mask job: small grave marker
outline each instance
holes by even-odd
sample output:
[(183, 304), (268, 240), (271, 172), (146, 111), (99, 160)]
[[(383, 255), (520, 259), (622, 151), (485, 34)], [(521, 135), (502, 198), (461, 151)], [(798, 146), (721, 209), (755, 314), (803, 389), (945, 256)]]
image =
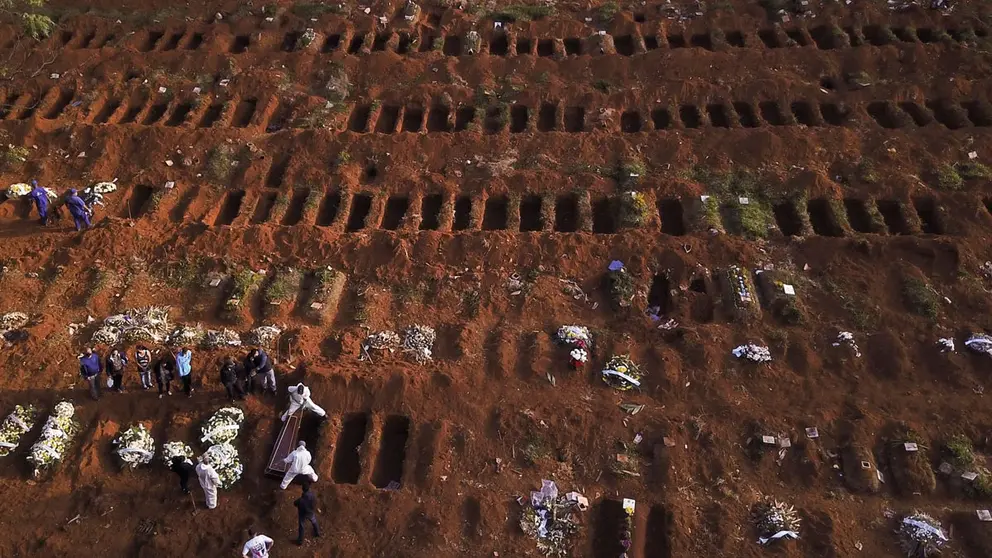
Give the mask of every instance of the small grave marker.
[(917, 443), (911, 442), (906, 442), (905, 441), (904, 446), (905, 451), (910, 452), (916, 452), (918, 451), (918, 447)]

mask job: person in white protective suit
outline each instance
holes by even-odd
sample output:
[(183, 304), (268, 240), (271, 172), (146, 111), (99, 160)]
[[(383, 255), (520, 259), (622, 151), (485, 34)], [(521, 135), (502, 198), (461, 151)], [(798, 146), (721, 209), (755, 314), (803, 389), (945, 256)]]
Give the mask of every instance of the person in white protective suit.
[(285, 422), (289, 416), (291, 416), (301, 408), (311, 411), (322, 417), (326, 416), (326, 412), (312, 401), (310, 389), (301, 383), (289, 388), (290, 405), (286, 412), (282, 415), (281, 420)]
[(304, 441), (300, 441), (297, 448), (286, 457), (284, 461), (288, 466), (281, 484), (281, 489), (286, 490), (297, 475), (304, 475), (309, 477), (313, 482), (317, 481), (318, 477), (311, 465), (312, 457), (310, 453), (307, 449)]
[(197, 475), (198, 480), (204, 492), (207, 509), (213, 509), (217, 507), (217, 490), (221, 483), (219, 476), (210, 463), (210, 459), (208, 455), (204, 455), (195, 470)]

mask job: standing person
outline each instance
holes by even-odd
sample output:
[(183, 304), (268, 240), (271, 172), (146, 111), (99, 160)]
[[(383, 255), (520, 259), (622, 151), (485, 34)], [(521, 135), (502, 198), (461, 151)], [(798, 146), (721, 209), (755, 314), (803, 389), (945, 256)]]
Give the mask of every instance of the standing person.
[(47, 191), (38, 185), (38, 180), (31, 180), (32, 189), (28, 195), (33, 199), (40, 217), (40, 221), (43, 226), (48, 224), (48, 216), (49, 200)]
[(188, 482), (190, 477), (195, 473), (195, 468), (189, 460), (179, 456), (174, 456), (171, 462), (170, 469), (178, 475), (181, 489), (184, 494), (189, 494)]
[(200, 463), (195, 469), (199, 483), (204, 492), (207, 509), (213, 509), (217, 507), (217, 489), (220, 485), (220, 477), (210, 463), (210, 459), (209, 455), (204, 455), (201, 459)]
[(172, 396), (171, 387), (171, 382), (174, 376), (175, 365), (171, 354), (167, 353), (158, 360), (155, 366), (155, 375), (159, 393), (160, 400), (165, 394)]
[(187, 397), (191, 397), (193, 389), (191, 385), (192, 381), (191, 372), (191, 359), (192, 355), (191, 350), (187, 347), (182, 347), (179, 352), (175, 355), (176, 365), (181, 382), (183, 391), (186, 393)]
[(310, 488), (310, 482), (304, 481), (302, 485), (302, 492), (301, 497), (294, 501), (294, 506), (298, 507), (298, 537), (296, 543), (298, 545), (302, 545), (304, 540), (304, 532), (305, 522), (309, 522), (312, 526), (315, 538), (320, 538), (320, 531), (316, 516), (316, 495)]
[[(252, 378), (257, 375), (261, 376), (261, 381), (263, 393), (270, 390), (274, 396), (276, 393), (276, 382), (274, 370), (270, 359), (266, 352), (260, 348), (253, 348), (249, 354), (248, 360), (249, 364), (249, 377)], [(254, 385), (251, 390), (254, 394)]]
[(152, 386), (152, 376), (151, 353), (149, 349), (143, 345), (138, 345), (135, 352), (135, 358), (143, 390), (149, 390)]
[(300, 409), (308, 410), (322, 417), (326, 417), (326, 412), (312, 401), (310, 389), (301, 383), (296, 386), (289, 387), (289, 395), (290, 403), (289, 407), (280, 418), (284, 423), (287, 418), (295, 413)]
[(220, 381), (224, 386), (231, 401), (244, 398), (245, 394), (240, 384), (238, 367), (234, 360), (231, 356), (226, 356), (220, 370)]
[(261, 534), (257, 534), (251, 527), (247, 531), (250, 538), (245, 544), (243, 548), (243, 558), (269, 558), (269, 553), (275, 541), (270, 538)]
[(112, 389), (118, 392), (124, 392), (123, 381), (123, 377), (128, 360), (125, 354), (115, 348), (111, 352), (106, 359), (106, 371), (108, 376), (112, 378), (113, 382)]
[(70, 189), (65, 204), (73, 218), (77, 232), (90, 227), (90, 210), (82, 199), (78, 195), (76, 189)]
[(80, 375), (89, 382), (89, 387), (91, 398), (95, 400), (99, 400), (100, 394), (99, 379), (102, 368), (100, 357), (92, 348), (86, 348), (84, 354), (79, 358), (80, 362)]
[(285, 490), (297, 475), (304, 475), (310, 478), (311, 481), (316, 482), (318, 477), (311, 465), (312, 457), (310, 453), (307, 449), (304, 441), (299, 441), (297, 448), (293, 451), (283, 460), (288, 466), (280, 487)]

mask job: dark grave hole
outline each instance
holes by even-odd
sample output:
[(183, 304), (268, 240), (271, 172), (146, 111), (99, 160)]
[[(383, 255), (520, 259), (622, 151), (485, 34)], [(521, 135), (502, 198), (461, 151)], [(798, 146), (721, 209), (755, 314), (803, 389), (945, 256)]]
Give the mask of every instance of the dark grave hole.
[(925, 107), (913, 102), (903, 102), (898, 105), (905, 113), (907, 113), (916, 125), (921, 127), (929, 124), (933, 121), (933, 117)]
[(134, 123), (142, 111), (144, 107), (144, 103), (140, 103), (136, 104), (129, 104), (128, 108), (123, 117), (121, 118), (120, 123), (125, 124), (130, 123)]
[(803, 222), (795, 206), (792, 202), (784, 202), (773, 205), (773, 211), (777, 226), (785, 236), (796, 236), (802, 234), (803, 228)]
[(154, 192), (153, 188), (149, 186), (139, 184), (134, 187), (125, 209), (125, 213), (120, 216), (131, 219), (136, 219), (142, 217), (147, 211), (149, 206), (149, 202)]
[(684, 105), (680, 107), (680, 117), (686, 128), (699, 128), (702, 124), (702, 117), (698, 108), (694, 105)]
[(162, 51), (171, 51), (177, 49), (180, 43), (183, 36), (182, 32), (171, 34), (167, 42), (163, 47)]
[(986, 27), (978, 26), (973, 29), (977, 37), (981, 38), (985, 38), (989, 36), (989, 31)]
[(454, 35), (448, 35), (444, 37), (443, 54), (449, 56), (458, 56), (462, 54), (462, 44), (461, 37)]
[(807, 207), (810, 218), (810, 222), (815, 234), (826, 236), (838, 237), (843, 235), (843, 231), (838, 224), (828, 200), (824, 199), (814, 199), (809, 201)]
[(567, 107), (564, 111), (564, 123), (566, 132), (575, 133), (584, 132), (584, 124), (585, 111), (584, 107)]
[(440, 222), (441, 212), (443, 205), (443, 198), (442, 194), (432, 194), (422, 198), (421, 209), (421, 221), (419, 226), (420, 230), (436, 230), (440, 228)]
[(332, 470), (332, 478), (335, 483), (357, 484), (361, 474), (361, 460), (359, 452), (361, 447), (364, 443), (367, 433), (369, 418), (367, 414), (361, 413), (353, 413), (345, 416), (340, 434), (337, 439), (335, 455)]
[(503, 107), (496, 106), (487, 108), (484, 120), (484, 128), (486, 133), (493, 134), (500, 132), (505, 124), (505, 112)]
[(830, 125), (835, 126), (843, 126), (847, 122), (850, 112), (846, 107), (846, 106), (833, 103), (821, 103), (820, 109), (825, 122)]
[(917, 37), (913, 30), (902, 27), (897, 27), (892, 29), (893, 34), (902, 42), (913, 43), (917, 42)]
[(558, 232), (576, 232), (578, 227), (578, 198), (574, 195), (565, 195), (557, 198), (555, 206), (555, 219), (554, 230)]
[(640, 23), (644, 23), (646, 19), (644, 13), (637, 12), (639, 13), (635, 13), (633, 17), (635, 22)]
[(92, 42), (96, 35), (96, 31), (94, 30), (87, 33), (81, 41), (80, 48), (85, 49), (90, 48)]
[(284, 39), (281, 46), (281, 50), (285, 52), (292, 52), (296, 50), (296, 46), (302, 34), (299, 32), (290, 32), (285, 34)]
[(852, 198), (847, 198), (843, 201), (848, 221), (852, 229), (859, 233), (873, 233), (872, 220), (864, 200)]
[(880, 125), (885, 128), (892, 129), (901, 128), (906, 124), (892, 103), (887, 101), (876, 101), (868, 104), (867, 111), (872, 118)]
[(651, 116), (655, 131), (656, 130), (665, 130), (672, 126), (672, 120), (670, 112), (668, 110), (661, 108), (657, 108), (651, 111)]
[(154, 49), (157, 44), (162, 38), (164, 36), (164, 32), (158, 31), (150, 31), (143, 45), (141, 51), (148, 52)]
[(686, 230), (683, 206), (679, 200), (670, 198), (658, 200), (658, 208), (661, 224), (662, 233), (675, 236), (681, 236), (685, 234)]
[(422, 108), (418, 106), (407, 106), (404, 111), (402, 127), (403, 132), (417, 133), (420, 132), (424, 118), (424, 112)]
[(405, 55), (409, 53), (411, 49), (412, 41), (411, 36), (407, 33), (400, 33), (399, 36), (396, 52), (401, 55)]
[(486, 200), (482, 228), (484, 230), (505, 230), (507, 226), (508, 216), (508, 202), (506, 197), (498, 196), (500, 197), (491, 197)]
[(771, 48), (777, 48), (781, 47), (778, 35), (774, 29), (758, 30), (758, 35), (766, 47)]
[(271, 213), (278, 198), (279, 192), (263, 192), (259, 197), (250, 221), (254, 224), (261, 224), (267, 222), (271, 217)]
[(409, 208), (409, 199), (405, 196), (390, 196), (387, 201), (381, 227), (386, 230), (396, 230), (400, 227)]
[(193, 107), (191, 103), (186, 102), (178, 105), (173, 111), (170, 117), (166, 123), (167, 126), (174, 127), (179, 126), (184, 123)]
[(878, 25), (870, 25), (863, 28), (863, 33), (867, 41), (871, 44), (877, 46), (881, 46), (889, 44), (891, 37), (888, 31), (888, 29)]
[(204, 36), (203, 33), (193, 33), (190, 38), (186, 45), (186, 50), (195, 50), (199, 48), (202, 44), (204, 40)]
[(668, 43), (670, 48), (675, 49), (682, 48), (686, 48), (687, 44), (684, 35), (680, 34), (669, 34), (667, 37)]
[(964, 29), (951, 28), (947, 30), (948, 33), (954, 41), (959, 42), (965, 42), (967, 38), (966, 34)]
[[(117, 111), (121, 105), (120, 99), (108, 99), (103, 105), (93, 121), (96, 124), (102, 124), (107, 122)], [(6, 116), (6, 109), (4, 109), (4, 113), (0, 116), (0, 120)]]
[(539, 39), (537, 46), (537, 52), (538, 56), (547, 57), (553, 56), (554, 52), (554, 45), (553, 40), (549, 39)]
[(563, 40), (566, 55), (582, 55), (582, 46), (581, 39), (573, 37), (570, 37)]
[(614, 558), (623, 554), (625, 550), (621, 543), (621, 538), (626, 527), (625, 513), (620, 501), (608, 499), (604, 499), (594, 506), (593, 511), (594, 518), (593, 539), (593, 558)]
[(644, 42), (646, 51), (655, 50), (659, 48), (659, 43), (657, 35), (649, 35), (643, 37)]
[(366, 228), (366, 221), (371, 210), (372, 200), (371, 195), (365, 194), (355, 194), (352, 199), (351, 209), (345, 231), (352, 232)]
[(450, 111), (449, 107), (442, 105), (434, 105), (430, 110), (428, 114), (427, 126), (428, 132), (449, 132), (450, 130), (449, 119)]
[(838, 48), (840, 46), (833, 33), (834, 27), (825, 25), (821, 25), (810, 30), (810, 34), (818, 48), (826, 50)]
[(791, 29), (786, 31), (788, 38), (798, 46), (808, 46), (809, 44), (808, 40), (806, 36), (801, 29)]
[(720, 217), (725, 229), (729, 234), (738, 236), (742, 235), (743, 231), (741, 222), (740, 207), (738, 203), (725, 202), (720, 204), (718, 210)]
[(934, 100), (926, 102), (926, 106), (932, 111), (936, 120), (950, 129), (959, 129), (968, 126), (968, 121), (966, 113), (961, 107), (955, 105), (948, 100)]
[(474, 107), (461, 107), (456, 110), (455, 117), (455, 131), (466, 131), (475, 119), (476, 112)]
[(383, 32), (375, 35), (373, 43), (372, 51), (385, 51), (388, 43), (391, 37), (391, 32)]
[(50, 110), (46, 113), (45, 118), (48, 119), (54, 119), (58, 117), (72, 100), (74, 96), (74, 91), (70, 90), (60, 90), (58, 97)]
[(509, 49), (509, 41), (507, 35), (504, 33), (497, 33), (492, 39), (489, 45), (489, 54), (496, 56), (507, 56)]
[(634, 39), (630, 34), (617, 37), (615, 37), (614, 44), (617, 54), (625, 56), (632, 56), (635, 52), (635, 46)]
[(238, 217), (245, 194), (244, 190), (236, 190), (227, 192), (221, 209), (215, 221), (214, 225), (229, 225)]
[(738, 119), (741, 125), (746, 128), (755, 128), (760, 126), (760, 122), (755, 111), (754, 106), (749, 103), (743, 102), (735, 102), (733, 105), (734, 109), (738, 116)]
[(14, 107), (21, 96), (18, 92), (11, 92), (6, 99), (4, 103), (0, 108), (0, 119), (6, 119), (10, 115), (11, 111)]
[(327, 37), (322, 46), (321, 51), (323, 53), (332, 53), (340, 47), (341, 41), (341, 34), (332, 34)]
[(367, 105), (357, 105), (350, 116), (348, 127), (350, 131), (360, 133), (366, 133), (371, 110), (371, 106)]
[(832, 91), (836, 90), (837, 86), (836, 80), (830, 76), (825, 76), (820, 79), (820, 87), (828, 91)]
[(521, 200), (520, 207), (520, 228), (521, 232), (533, 232), (542, 230), (542, 218), (541, 214), (542, 206), (542, 200), (540, 196), (534, 195), (528, 195)]
[(549, 132), (555, 130), (557, 121), (557, 105), (550, 103), (543, 103), (539, 109), (537, 127), (538, 131), (543, 132)]
[(741, 31), (732, 30), (732, 31), (726, 32), (725, 37), (727, 44), (734, 47), (738, 47), (742, 48), (746, 46), (744, 36)]
[(665, 509), (662, 505), (655, 505), (650, 508), (646, 525), (645, 548), (644, 558), (672, 558), (672, 553), (671, 539), (674, 531), (674, 521), (673, 514)]
[(325, 194), (318, 212), (316, 223), (319, 226), (331, 226), (337, 218), (341, 203), (341, 194), (337, 192)]
[(199, 123), (199, 127), (203, 128), (207, 128), (211, 127), (219, 120), (223, 113), (224, 108), (223, 104), (216, 103), (209, 106), (205, 112)]
[(648, 295), (647, 303), (649, 308), (656, 308), (658, 311), (658, 315), (665, 315), (669, 313), (675, 308), (671, 298), (670, 287), (668, 277), (662, 274), (654, 275)]
[(152, 125), (158, 122), (165, 114), (168, 108), (168, 104), (163, 102), (153, 105), (146, 114), (142, 124), (145, 125)]
[(266, 180), (266, 186), (274, 188), (281, 185), (287, 172), (290, 161), (290, 156), (284, 154), (284, 156), (273, 158)]
[(199, 193), (199, 187), (193, 187), (183, 195), (174, 207), (170, 210), (170, 221), (178, 223), (182, 221), (193, 202)]
[(425, 33), (427, 32), (421, 34), (421, 41), (419, 45), (419, 52), (429, 52), (433, 50), (435, 40), (435, 36), (431, 33)]
[(511, 105), (510, 112), (511, 126), (510, 131), (513, 133), (517, 133), (526, 132), (529, 118), (528, 107), (519, 104)]
[(40, 105), (41, 101), (47, 96), (48, 92), (49, 91), (45, 91), (36, 98), (39, 100), (30, 99), (26, 107), (25, 106), (18, 118), (22, 120), (28, 119), (34, 116), (35, 112)]
[(944, 226), (938, 210), (933, 198), (925, 197), (913, 198), (913, 205), (920, 220), (921, 227), (923, 234), (928, 234), (939, 235), (944, 234)]
[(601, 198), (593, 202), (592, 206), (593, 228), (593, 233), (600, 234), (612, 234), (616, 232), (616, 226), (614, 212), (614, 202), (609, 198)]
[(356, 54), (360, 52), (363, 46), (365, 38), (364, 35), (357, 35), (351, 38), (347, 51), (348, 54)]
[(377, 166), (370, 165), (365, 168), (364, 175), (364, 181), (368, 182), (372, 182), (377, 178), (378, 174)]
[(428, 23), (432, 26), (436, 26), (440, 25), (444, 13), (438, 12), (429, 12), (428, 15)]
[(453, 229), (457, 231), (466, 230), (470, 227), (471, 223), (472, 199), (467, 196), (459, 196), (456, 200), (454, 210)]
[(642, 123), (640, 113), (636, 111), (624, 111), (621, 116), (621, 130), (625, 133), (636, 133), (641, 131)]
[(691, 38), (691, 42), (692, 46), (702, 48), (708, 50), (713, 50), (713, 45), (711, 35), (708, 33), (700, 33), (698, 34), (693, 34)]
[(379, 452), (373, 474), (373, 484), (378, 488), (398, 489), (402, 480), (403, 469), (406, 456), (406, 447), (410, 431), (410, 419), (404, 416), (391, 415), (387, 418), (382, 433), (382, 437)]
[(986, 198), (982, 201), (987, 211), (991, 214), (992, 214), (992, 198)]
[(890, 234), (903, 235), (909, 234), (909, 227), (902, 210), (900, 202), (892, 200), (877, 200), (876, 205), (881, 214)]
[(791, 104), (792, 111), (797, 121), (801, 124), (811, 127), (815, 127), (820, 125), (820, 120), (817, 114), (817, 110), (815, 105), (811, 103), (800, 101), (796, 101)]
[(763, 119), (770, 124), (774, 126), (783, 126), (788, 124), (789, 122), (782, 109), (779, 103), (772, 101), (764, 101), (759, 103), (759, 110)]
[(530, 38), (522, 37), (517, 39), (516, 48), (516, 55), (528, 55), (532, 53), (532, 42)]
[(917, 30), (917, 38), (923, 43), (933, 43), (938, 41), (937, 37), (933, 29), (929, 28), (921, 28)]
[(308, 200), (311, 194), (311, 189), (300, 188), (302, 189), (295, 189), (286, 212), (283, 218), (282, 225), (291, 226), (296, 225), (301, 221)]
[(982, 127), (992, 126), (992, 112), (990, 112), (989, 107), (986, 103), (979, 101), (972, 101), (963, 103), (963, 106), (967, 113), (969, 119), (975, 126)]
[(705, 294), (707, 293), (706, 280), (702, 277), (696, 277), (691, 280), (690, 284), (689, 289), (694, 292)]
[(400, 107), (395, 105), (383, 105), (377, 118), (375, 132), (379, 133), (388, 134), (394, 133), (399, 119)]
[(286, 128), (292, 109), (292, 105), (290, 101), (283, 100), (278, 102), (276, 109), (274, 110), (265, 127), (265, 131), (268, 133), (274, 133)]
[(707, 111), (711, 124), (716, 127), (729, 128), (731, 127), (731, 121), (728, 109), (725, 105), (719, 104), (711, 104), (707, 106)]
[(229, 51), (234, 54), (240, 54), (246, 52), (250, 44), (250, 35), (237, 35), (234, 39), (230, 47)]
[(73, 37), (73, 32), (65, 30), (61, 32), (59, 38), (60, 38), (61, 46), (64, 47), (68, 45), (71, 41)]
[(854, 27), (850, 27), (843, 28), (845, 32), (849, 37), (849, 42), (852, 47), (862, 46), (864, 43), (861, 36)]
[(255, 112), (257, 104), (257, 100), (253, 98), (249, 98), (240, 100), (235, 110), (232, 122), (232, 126), (240, 128), (245, 128), (250, 124)]

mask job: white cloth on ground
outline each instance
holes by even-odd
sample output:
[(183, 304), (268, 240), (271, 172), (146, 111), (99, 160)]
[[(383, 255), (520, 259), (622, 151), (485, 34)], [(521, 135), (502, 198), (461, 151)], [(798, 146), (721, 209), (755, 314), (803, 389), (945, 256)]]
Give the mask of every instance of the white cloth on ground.
[(207, 508), (212, 509), (216, 508), (217, 504), (217, 489), (221, 482), (219, 476), (211, 465), (203, 463), (199, 463), (195, 469), (198, 480), (204, 492)]
[[(319, 416), (326, 416), (326, 412), (312, 401), (310, 389), (301, 383), (296, 386), (289, 387), (290, 405), (288, 409), (282, 416), (283, 422), (290, 416), (297, 412), (301, 407), (305, 410), (313, 412)], [(299, 387), (303, 387), (303, 393), (298, 393), (297, 390)]]
[(318, 477), (311, 465), (312, 457), (310, 453), (305, 447), (301, 446), (289, 454), (284, 460), (288, 467), (280, 487), (285, 490), (297, 475), (304, 475), (309, 477), (312, 481), (316, 482)]

